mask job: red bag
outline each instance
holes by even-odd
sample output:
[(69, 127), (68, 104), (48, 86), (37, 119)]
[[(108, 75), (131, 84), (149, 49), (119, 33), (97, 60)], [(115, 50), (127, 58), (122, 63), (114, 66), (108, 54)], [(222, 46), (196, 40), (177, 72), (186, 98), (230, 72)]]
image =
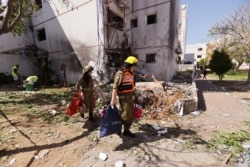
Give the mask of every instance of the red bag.
[(139, 105), (135, 104), (134, 107), (134, 114), (133, 115), (134, 119), (139, 119), (141, 117), (142, 113), (141, 107)]
[(73, 114), (77, 113), (79, 106), (80, 108), (83, 104), (83, 101), (81, 96), (79, 94), (75, 93), (72, 99), (68, 108), (67, 109), (66, 114), (70, 116), (75, 115)]

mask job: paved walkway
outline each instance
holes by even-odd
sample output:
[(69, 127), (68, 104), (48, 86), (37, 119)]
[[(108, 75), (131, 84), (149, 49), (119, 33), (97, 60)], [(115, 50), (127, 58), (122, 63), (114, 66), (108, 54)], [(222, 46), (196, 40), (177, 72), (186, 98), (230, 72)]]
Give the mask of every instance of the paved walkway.
[[(203, 127), (210, 131), (237, 131), (241, 129), (245, 129), (248, 127), (243, 124), (244, 121), (250, 121), (250, 104), (245, 101), (241, 100), (238, 96), (235, 96), (235, 92), (224, 91), (214, 85), (211, 81), (207, 80), (197, 80), (196, 83), (198, 90), (198, 94), (199, 108), (205, 112), (195, 119), (194, 120)], [(247, 92), (239, 92), (243, 93), (247, 94)]]

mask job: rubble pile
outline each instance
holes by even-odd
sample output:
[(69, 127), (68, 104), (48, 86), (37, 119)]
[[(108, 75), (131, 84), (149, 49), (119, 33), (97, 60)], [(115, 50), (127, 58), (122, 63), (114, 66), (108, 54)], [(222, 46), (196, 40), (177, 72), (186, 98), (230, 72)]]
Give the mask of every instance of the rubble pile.
[[(180, 83), (176, 83), (170, 82), (166, 83), (161, 81), (156, 81), (154, 82), (136, 82), (135, 103), (141, 106), (143, 111), (143, 115), (151, 119), (164, 120), (168, 119), (169, 116), (175, 114), (182, 115), (187, 114), (196, 110), (197, 110), (197, 99), (196, 88), (194, 84)], [(104, 104), (109, 105), (111, 99), (111, 95), (112, 85), (109, 84), (101, 87), (98, 94), (101, 94)]]
[(196, 91), (195, 87), (189, 84), (171, 83), (172, 82), (167, 83), (161, 82), (139, 82), (137, 83), (136, 84), (136, 96), (135, 98), (137, 103), (141, 105), (143, 109), (143, 114), (150, 118), (155, 119), (166, 120), (170, 115), (171, 114), (177, 114), (181, 115), (189, 113), (197, 109), (195, 103), (197, 99), (196, 95)]

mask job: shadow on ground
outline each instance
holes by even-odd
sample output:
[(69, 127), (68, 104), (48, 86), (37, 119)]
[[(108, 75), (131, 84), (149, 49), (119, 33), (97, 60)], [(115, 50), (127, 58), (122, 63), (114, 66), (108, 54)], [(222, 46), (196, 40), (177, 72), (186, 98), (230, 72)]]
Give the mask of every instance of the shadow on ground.
[[(136, 133), (135, 132), (136, 138), (131, 139), (131, 138), (125, 136), (121, 136), (123, 142), (115, 148), (115, 151), (123, 151), (129, 149), (136, 146), (137, 147), (142, 143), (147, 144), (145, 143), (155, 142), (162, 139), (169, 139), (178, 138), (181, 136), (183, 140), (189, 140), (193, 139), (194, 136), (197, 136), (197, 132), (194, 131), (189, 129), (183, 129), (177, 126), (178, 127), (168, 127), (167, 129), (167, 133), (160, 135), (158, 135), (157, 131), (153, 129), (151, 125), (149, 124), (141, 124), (138, 129), (142, 132)], [(202, 139), (198, 137), (197, 137), (194, 142), (194, 144), (200, 144), (207, 145), (207, 142)]]

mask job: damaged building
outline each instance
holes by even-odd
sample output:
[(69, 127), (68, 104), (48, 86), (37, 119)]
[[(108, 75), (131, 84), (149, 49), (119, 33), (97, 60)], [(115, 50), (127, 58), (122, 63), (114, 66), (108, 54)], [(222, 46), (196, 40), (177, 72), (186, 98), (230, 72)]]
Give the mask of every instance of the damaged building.
[(58, 82), (62, 82), (63, 78), (61, 68), (62, 64), (66, 66), (67, 79), (69, 84), (74, 84), (82, 74), (83, 67), (88, 64), (94, 66), (94, 77), (100, 82), (107, 82), (112, 79), (114, 73), (122, 64), (124, 59), (129, 55), (134, 55), (138, 57), (139, 61), (137, 70), (145, 74), (153, 74), (158, 80), (169, 81), (176, 72), (177, 68), (176, 58), (177, 59), (176, 47), (178, 47), (179, 15), (180, 5), (178, 0), (145, 0), (141, 1), (131, 0), (85, 0), (81, 1), (75, 0), (62, 0), (56, 1), (44, 0), (36, 1), (40, 9), (33, 14), (27, 28), (28, 35), (24, 34), (19, 37), (13, 37), (11, 33), (0, 36), (0, 67), (1, 72), (9, 72), (12, 65), (19, 63), (21, 66), (20, 71), (22, 75), (42, 74), (43, 69), (49, 69), (57, 78)]

